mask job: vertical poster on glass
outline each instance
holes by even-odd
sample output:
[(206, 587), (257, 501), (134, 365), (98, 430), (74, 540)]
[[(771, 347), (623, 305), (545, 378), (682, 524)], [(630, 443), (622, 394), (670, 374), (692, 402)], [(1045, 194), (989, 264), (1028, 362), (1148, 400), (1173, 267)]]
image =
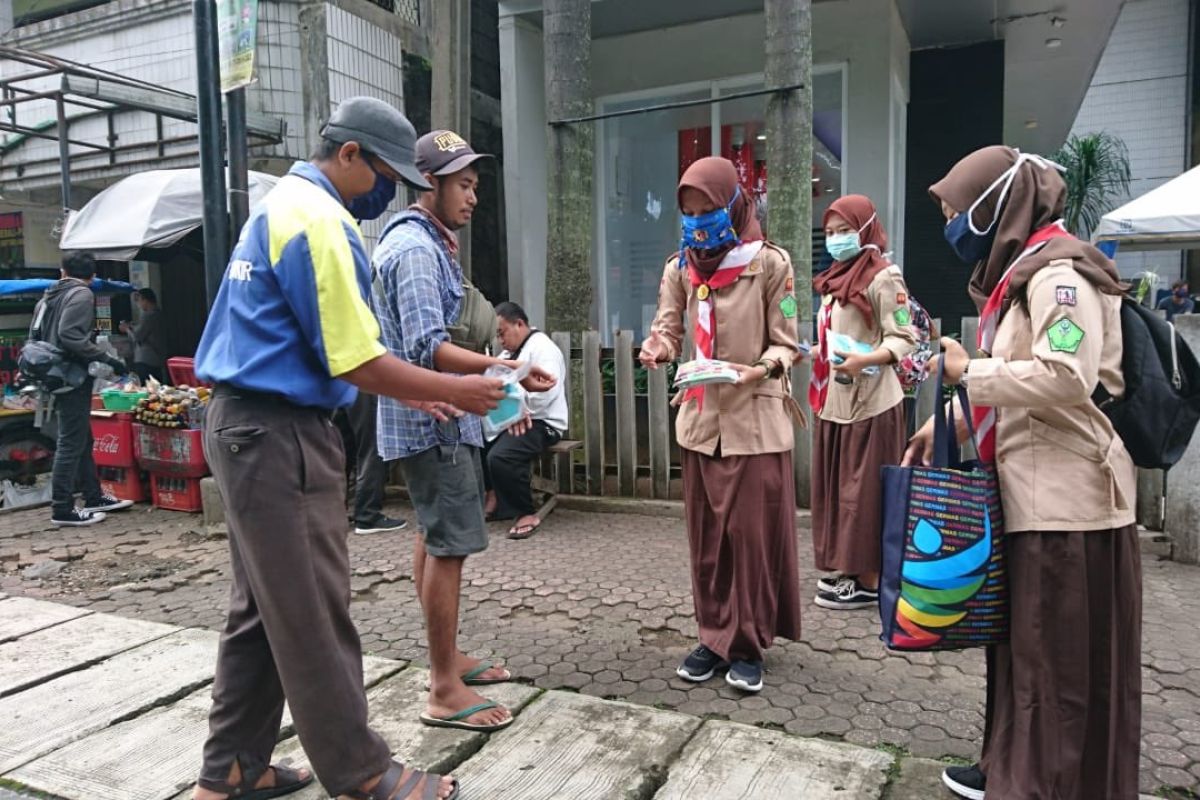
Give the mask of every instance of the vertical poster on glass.
[(0, 270), (8, 271), (20, 269), (25, 267), (23, 225), (23, 217), (22, 212), (0, 213)]

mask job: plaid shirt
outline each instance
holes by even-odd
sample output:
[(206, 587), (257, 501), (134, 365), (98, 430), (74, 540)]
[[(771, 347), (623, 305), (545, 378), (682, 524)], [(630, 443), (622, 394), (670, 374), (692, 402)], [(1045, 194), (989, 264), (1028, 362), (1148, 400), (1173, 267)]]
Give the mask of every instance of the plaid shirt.
[[(450, 340), (445, 323), (456, 321), (461, 311), (464, 294), (462, 269), (452, 258), (434, 225), (418, 212), (404, 211), (388, 224), (374, 253), (373, 265), (381, 280), (375, 285), (374, 307), (380, 322), (383, 343), (391, 353), (404, 360), (427, 369), (435, 369), (434, 356), (438, 347)], [(483, 440), (480, 418), (469, 414), (454, 423), (440, 424), (426, 413), (408, 408), (392, 398), (380, 396), (378, 408), (378, 446), (380, 457), (386, 461), (417, 455), (441, 444), (466, 444), (482, 448)]]

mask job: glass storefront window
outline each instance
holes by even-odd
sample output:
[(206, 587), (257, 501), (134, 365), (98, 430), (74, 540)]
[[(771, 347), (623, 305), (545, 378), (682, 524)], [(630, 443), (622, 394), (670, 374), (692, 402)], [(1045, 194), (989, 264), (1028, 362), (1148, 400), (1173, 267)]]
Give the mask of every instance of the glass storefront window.
[[(769, 178), (766, 165), (765, 95), (685, 108), (607, 119), (600, 128), (597, 189), (599, 196), (598, 262), (604, 270), (600, 296), (601, 327), (607, 340), (615, 329), (632, 329), (637, 337), (644, 337), (654, 314), (662, 266), (668, 254), (679, 247), (679, 218), (675, 191), (680, 176), (696, 159), (716, 153), (736, 163), (745, 189), (755, 196), (764, 210), (769, 201)], [(821, 268), (820, 219), (830, 203), (842, 194), (842, 72), (838, 70), (814, 74), (814, 159), (812, 175), (815, 270)], [(761, 80), (714, 83), (602, 102), (602, 110), (608, 112), (679, 101), (712, 98), (763, 88)]]

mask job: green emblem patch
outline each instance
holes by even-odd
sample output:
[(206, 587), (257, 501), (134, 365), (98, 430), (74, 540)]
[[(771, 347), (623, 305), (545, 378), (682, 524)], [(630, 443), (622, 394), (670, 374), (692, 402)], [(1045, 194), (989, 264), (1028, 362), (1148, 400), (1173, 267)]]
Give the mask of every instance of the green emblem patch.
[(785, 319), (790, 319), (795, 318), (797, 314), (797, 303), (795, 297), (789, 294), (784, 297), (779, 303), (780, 310)]
[(1047, 332), (1047, 336), (1051, 351), (1075, 354), (1078, 350), (1084, 337), (1085, 333), (1075, 322), (1067, 317), (1062, 317), (1051, 325)]
[(911, 324), (911, 317), (909, 309), (906, 307), (898, 307), (893, 313), (893, 317), (897, 325), (902, 326), (907, 326)]

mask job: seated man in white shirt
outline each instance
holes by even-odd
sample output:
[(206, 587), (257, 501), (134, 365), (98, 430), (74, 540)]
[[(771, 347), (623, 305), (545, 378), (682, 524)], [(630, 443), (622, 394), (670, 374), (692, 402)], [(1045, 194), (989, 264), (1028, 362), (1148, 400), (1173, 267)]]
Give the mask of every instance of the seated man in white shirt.
[(530, 411), (528, 419), (513, 426), (488, 443), (485, 448), (486, 511), (491, 519), (515, 519), (509, 532), (509, 539), (525, 539), (534, 534), (541, 522), (536, 514), (531, 485), (532, 462), (563, 437), (568, 427), (568, 402), (563, 389), (565, 366), (561, 351), (548, 335), (530, 327), (527, 315), (518, 304), (505, 302), (496, 307), (498, 337), (504, 349), (499, 358), (524, 361), (543, 369), (556, 380), (554, 388), (542, 393), (526, 395), (526, 402)]

